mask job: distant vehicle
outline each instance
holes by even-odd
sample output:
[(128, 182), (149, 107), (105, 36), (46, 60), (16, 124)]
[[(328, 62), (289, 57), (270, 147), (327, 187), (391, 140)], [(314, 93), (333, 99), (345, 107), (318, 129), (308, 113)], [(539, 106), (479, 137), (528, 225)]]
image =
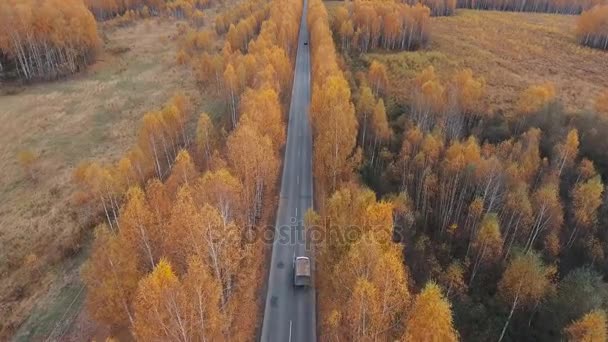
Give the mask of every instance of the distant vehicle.
[(303, 256), (299, 256), (294, 259), (294, 286), (299, 287), (307, 287), (311, 286), (311, 267), (310, 258)]
[(304, 45), (308, 45), (308, 42), (306, 41), (305, 40)]

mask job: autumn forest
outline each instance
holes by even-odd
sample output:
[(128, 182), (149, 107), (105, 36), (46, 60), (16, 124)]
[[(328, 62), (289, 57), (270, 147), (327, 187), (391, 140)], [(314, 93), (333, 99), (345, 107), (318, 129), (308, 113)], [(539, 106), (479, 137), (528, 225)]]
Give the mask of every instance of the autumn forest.
[[(0, 296), (0, 340), (191, 341), (260, 341), (277, 216), (283, 195), (281, 180), (291, 126), (290, 110), (302, 48), (310, 52), (308, 118), (312, 132), (313, 207), (299, 216), (313, 243), (316, 337), (323, 341), (608, 341), (608, 142), (608, 3), (601, 0), (479, 0), (338, 1), (300, 0), (8, 0), (0, 3), (0, 116), (6, 123), (2, 151), (7, 175), (0, 179), (0, 195), (9, 203), (0, 209)], [(300, 42), (301, 19), (308, 26), (308, 41)]]

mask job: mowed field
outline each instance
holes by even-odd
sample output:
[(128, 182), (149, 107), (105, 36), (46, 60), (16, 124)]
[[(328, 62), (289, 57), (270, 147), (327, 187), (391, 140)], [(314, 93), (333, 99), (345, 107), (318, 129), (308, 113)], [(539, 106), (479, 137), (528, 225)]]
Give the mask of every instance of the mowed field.
[[(28, 316), (31, 320), (21, 329), (19, 338), (26, 340), (56, 339), (63, 334), (62, 327), (56, 326), (56, 321), (65, 321), (70, 310), (78, 312), (84, 298), (78, 272), (83, 256), (83, 249), (94, 222), (86, 222), (69, 202), (74, 189), (71, 183), (72, 171), (79, 162), (93, 159), (103, 162), (115, 160), (134, 143), (140, 119), (146, 111), (157, 109), (177, 91), (183, 91), (199, 104), (205, 100), (198, 94), (193, 76), (187, 68), (175, 64), (177, 23), (168, 19), (146, 19), (124, 27), (116, 27), (110, 24), (101, 24), (104, 46), (94, 65), (84, 72), (63, 80), (26, 86), (20, 89), (0, 89), (0, 226), (0, 340), (6, 340)], [(30, 180), (19, 166), (17, 156), (21, 150), (29, 150), (39, 157), (34, 167), (36, 179)]]
[[(466, 10), (459, 9), (453, 17), (431, 17), (431, 42), (424, 50), (412, 52), (387, 53), (383, 52), (366, 54), (352, 60), (355, 70), (376, 59), (385, 63), (389, 68), (394, 97), (408, 99), (411, 81), (415, 74), (429, 65), (433, 65), (440, 76), (447, 81), (456, 69), (471, 68), (475, 75), (483, 76), (487, 84), (486, 106), (489, 111), (500, 114), (512, 111), (520, 93), (531, 84), (551, 82), (555, 85), (557, 96), (570, 112), (591, 109), (594, 98), (603, 89), (608, 88), (608, 52), (584, 47), (577, 43), (575, 33), (577, 16), (548, 14)], [(327, 6), (332, 9), (337, 5), (333, 2)]]

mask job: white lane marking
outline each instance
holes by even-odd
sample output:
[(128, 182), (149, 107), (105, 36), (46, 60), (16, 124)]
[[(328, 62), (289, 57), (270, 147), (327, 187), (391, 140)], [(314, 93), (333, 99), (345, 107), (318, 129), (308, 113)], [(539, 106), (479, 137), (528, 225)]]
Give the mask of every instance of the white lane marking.
[(292, 320), (290, 320), (289, 335), (289, 342), (291, 342), (292, 338)]
[(299, 186), (300, 182), (300, 178), (298, 174), (297, 179), (297, 183)]
[(295, 213), (296, 218), (298, 215), (297, 211), (298, 213), (298, 209), (296, 206), (295, 210), (296, 208)]
[(307, 75), (308, 84), (310, 84), (310, 71)]

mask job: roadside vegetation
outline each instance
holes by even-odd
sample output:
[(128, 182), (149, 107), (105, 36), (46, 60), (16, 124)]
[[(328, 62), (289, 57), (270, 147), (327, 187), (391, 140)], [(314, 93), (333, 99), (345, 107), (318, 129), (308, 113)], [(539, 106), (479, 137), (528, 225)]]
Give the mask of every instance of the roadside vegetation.
[[(23, 83), (18, 80), (3, 80), (0, 86), (0, 116), (4, 122), (0, 139), (2, 173), (0, 180), (0, 272), (3, 276), (0, 282), (0, 316), (4, 317), (0, 325), (0, 339), (17, 338), (26, 340), (67, 338), (88, 339), (100, 329), (81, 308), (86, 295), (79, 277), (79, 269), (89, 250), (93, 227), (103, 219), (103, 211), (91, 210), (77, 206), (76, 187), (71, 181), (73, 169), (82, 161), (92, 159), (102, 165), (120, 157), (136, 138), (135, 133), (144, 113), (159, 108), (177, 92), (187, 95), (196, 110), (212, 112), (224, 109), (223, 100), (210, 94), (200, 92), (190, 71), (175, 64), (179, 23), (173, 17), (120, 18), (97, 24), (100, 38), (100, 46), (91, 64), (72, 75), (65, 75), (54, 81)], [(207, 10), (209, 21), (204, 25), (212, 25), (215, 11)]]
[[(357, 133), (365, 123), (357, 121), (349, 85), (338, 63), (338, 56), (334, 47), (327, 12), (321, 1), (313, 0), (309, 2), (309, 24), (311, 32), (313, 93), (310, 113), (314, 130), (313, 141), (316, 212), (308, 211), (305, 222), (324, 237), (317, 246), (317, 285), (319, 296), (319, 333), (322, 340), (399, 340), (414, 341), (429, 340), (456, 341), (458, 336), (454, 328), (450, 305), (436, 283), (430, 281), (418, 296), (411, 295), (409, 270), (402, 264), (400, 246), (392, 241), (394, 213), (408, 214), (408, 204), (397, 198), (378, 201), (374, 192), (358, 184), (355, 170), (361, 162), (362, 152), (357, 140)], [(378, 136), (389, 130), (382, 102), (373, 106), (374, 133)], [(404, 330), (404, 319), (408, 322)]]
[[(263, 22), (253, 25), (250, 31), (238, 31), (239, 39), (230, 38), (235, 26), (231, 24), (220, 52), (222, 77), (201, 80), (200, 87), (209, 91), (217, 85), (226, 110), (214, 113), (194, 113), (187, 97), (175, 96), (162, 109), (144, 115), (135, 145), (115, 163), (104, 165), (85, 163), (75, 170), (74, 177), (80, 188), (81, 207), (96, 208), (104, 213), (105, 223), (96, 228), (92, 252), (82, 274), (87, 290), (87, 306), (94, 319), (120, 330), (127, 330), (137, 340), (166, 340), (176, 336), (188, 340), (247, 340), (254, 335), (258, 322), (266, 248), (262, 239), (251, 238), (263, 234), (275, 210), (281, 151), (285, 141), (284, 96), (290, 89), (301, 8), (301, 1), (276, 0), (262, 6), (260, 14), (250, 13), (235, 21), (250, 23), (261, 17)], [(199, 59), (214, 50), (188, 48), (187, 59), (196, 71)], [(197, 117), (196, 126), (187, 125), (193, 115)], [(180, 45), (189, 46), (187, 37)]]
[[(315, 176), (350, 174), (333, 183), (326, 199), (318, 199), (319, 213), (309, 213), (308, 223), (348, 239), (334, 240), (319, 247), (319, 279), (322, 334), (326, 339), (434, 340), (449, 341), (594, 339), (606, 337), (606, 234), (606, 195), (604, 181), (608, 174), (606, 155), (598, 138), (608, 133), (604, 114), (606, 80), (597, 77), (605, 65), (605, 51), (579, 47), (574, 31), (578, 18), (562, 15), (485, 12), (458, 10), (454, 16), (429, 19), (430, 44), (415, 52), (394, 52), (378, 43), (372, 50), (349, 49), (340, 32), (344, 22), (356, 20), (356, 11), (331, 2), (334, 44), (339, 48), (347, 82), (357, 120), (355, 134), (342, 130), (339, 134), (355, 140), (355, 145), (334, 144), (349, 147), (341, 157), (352, 161), (350, 172), (326, 172)], [(573, 73), (563, 68), (553, 68), (554, 64), (587, 65), (585, 71)], [(518, 10), (561, 12), (554, 7), (540, 5)], [(571, 299), (585, 297), (586, 289), (598, 295), (585, 302)], [(315, 137), (315, 149), (333, 150)], [(565, 13), (578, 13), (588, 5), (580, 4), (580, 9), (564, 8)], [(326, 41), (312, 35), (312, 45)], [(367, 2), (355, 2), (353, 9)], [(384, 22), (376, 32), (387, 28)]]

